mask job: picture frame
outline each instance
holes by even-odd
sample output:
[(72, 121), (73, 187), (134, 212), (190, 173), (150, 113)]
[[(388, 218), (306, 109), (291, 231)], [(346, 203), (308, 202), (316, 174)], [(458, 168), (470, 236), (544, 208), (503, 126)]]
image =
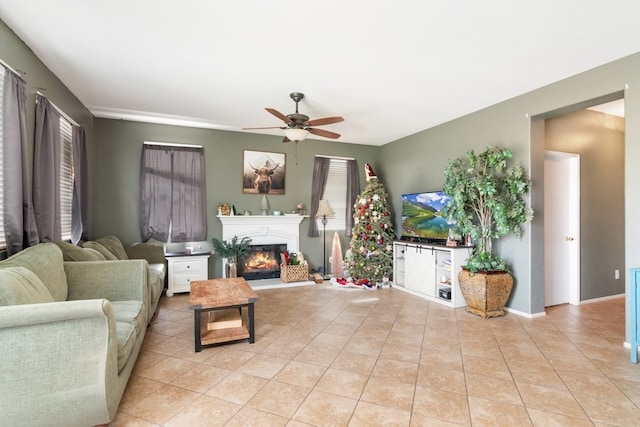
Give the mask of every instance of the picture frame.
[(285, 194), (286, 162), (286, 153), (280, 153), (248, 150), (244, 150), (242, 174), (242, 183), (243, 193), (250, 194), (260, 194), (281, 195)]

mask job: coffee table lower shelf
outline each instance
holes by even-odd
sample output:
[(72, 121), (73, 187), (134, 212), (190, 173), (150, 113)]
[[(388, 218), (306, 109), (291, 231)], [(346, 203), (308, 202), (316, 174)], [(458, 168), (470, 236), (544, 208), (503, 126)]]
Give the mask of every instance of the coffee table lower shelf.
[(201, 338), (201, 344), (202, 346), (222, 343), (226, 342), (239, 340), (251, 338), (248, 330), (245, 326), (241, 326), (241, 327), (212, 330), (203, 332)]

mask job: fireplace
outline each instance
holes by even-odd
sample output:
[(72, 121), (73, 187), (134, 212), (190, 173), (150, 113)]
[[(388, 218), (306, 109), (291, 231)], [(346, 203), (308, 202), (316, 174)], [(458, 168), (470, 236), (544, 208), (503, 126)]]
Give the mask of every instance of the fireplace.
[(280, 277), (280, 254), (287, 249), (287, 243), (280, 244), (263, 244), (250, 246), (248, 255), (239, 262), (239, 268), (238, 275), (243, 277), (247, 280), (252, 280), (278, 278)]
[[(291, 253), (299, 253), (299, 227), (305, 216), (299, 215), (282, 215), (278, 216), (274, 215), (257, 215), (253, 216), (249, 215), (222, 215), (218, 217), (222, 224), (222, 240), (228, 240), (235, 236), (239, 238), (247, 237), (251, 239), (251, 244), (256, 246), (275, 245), (282, 245)], [(273, 258), (270, 254), (270, 259), (275, 259), (278, 271), (267, 278), (271, 279), (279, 279), (279, 260), (280, 255), (274, 253)], [(226, 275), (226, 259), (223, 259), (222, 272)], [(245, 260), (242, 260), (238, 266), (241, 271)], [(257, 278), (247, 278), (244, 273), (243, 276), (246, 280), (252, 280)]]

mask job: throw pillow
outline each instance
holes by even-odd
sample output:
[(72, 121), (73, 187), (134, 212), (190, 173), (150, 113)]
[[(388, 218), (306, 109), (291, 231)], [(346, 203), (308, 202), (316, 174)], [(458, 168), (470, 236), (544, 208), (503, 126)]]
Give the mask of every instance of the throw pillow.
[(63, 256), (64, 261), (91, 261), (104, 260), (105, 258), (98, 252), (94, 250), (86, 249), (82, 247), (64, 241), (60, 241), (55, 243), (62, 250)]
[(95, 250), (102, 254), (106, 260), (118, 260), (118, 259), (111, 251), (101, 244), (94, 241), (88, 241), (83, 243), (83, 248), (87, 248)]
[(54, 302), (52, 295), (36, 274), (24, 267), (7, 267), (5, 268), (0, 268), (0, 306)]
[(96, 240), (96, 242), (104, 246), (114, 255), (120, 260), (125, 260), (129, 259), (126, 251), (122, 243), (118, 237), (114, 236), (107, 236)]

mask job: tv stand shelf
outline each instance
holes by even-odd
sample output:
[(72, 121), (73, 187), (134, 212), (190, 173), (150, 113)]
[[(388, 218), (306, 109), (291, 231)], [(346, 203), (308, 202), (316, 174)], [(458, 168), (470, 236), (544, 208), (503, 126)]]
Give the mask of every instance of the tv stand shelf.
[(466, 304), (460, 290), (458, 282), (458, 275), (466, 259), (470, 256), (472, 248), (464, 246), (452, 247), (441, 245), (400, 240), (393, 243), (394, 287), (407, 292), (444, 305), (453, 308), (464, 307)]

